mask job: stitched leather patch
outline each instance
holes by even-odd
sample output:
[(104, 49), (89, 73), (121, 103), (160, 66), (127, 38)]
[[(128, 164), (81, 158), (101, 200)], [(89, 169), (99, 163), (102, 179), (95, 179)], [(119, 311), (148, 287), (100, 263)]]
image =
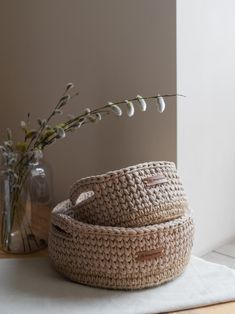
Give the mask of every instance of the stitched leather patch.
[(158, 175), (157, 175), (145, 178), (145, 183), (146, 181), (147, 186), (151, 186), (161, 184), (166, 183), (168, 182), (167, 178), (160, 174)]
[(149, 260), (154, 259), (158, 257), (162, 257), (164, 255), (163, 252), (163, 248), (161, 247), (158, 248), (153, 250), (151, 250), (138, 252), (137, 255), (136, 260), (141, 261)]

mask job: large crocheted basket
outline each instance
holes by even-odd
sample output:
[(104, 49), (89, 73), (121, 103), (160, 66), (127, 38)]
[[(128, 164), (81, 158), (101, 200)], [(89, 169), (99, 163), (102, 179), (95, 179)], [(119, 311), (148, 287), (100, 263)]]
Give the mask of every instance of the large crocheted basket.
[[(120, 170), (112, 171), (102, 175), (88, 177), (77, 181), (71, 188), (70, 199), (74, 206), (78, 201), (80, 205), (76, 207), (76, 214), (78, 219), (86, 223), (112, 226), (135, 227), (163, 222), (183, 216), (188, 207), (186, 196), (182, 184), (176, 170), (175, 164), (172, 162), (160, 161), (162, 162), (148, 162), (125, 168)], [(78, 196), (87, 191), (89, 196), (82, 201)]]
[(130, 228), (93, 225), (81, 222), (77, 218), (77, 211), (68, 200), (57, 205), (52, 213), (51, 222), (51, 228), (49, 238), (49, 257), (54, 267), (61, 273), (72, 280), (80, 283), (96, 287), (116, 289), (138, 289), (150, 287), (164, 283), (180, 275), (184, 270), (189, 260), (193, 241), (193, 232), (194, 228), (192, 218), (189, 212), (178, 218), (165, 222), (142, 227)]

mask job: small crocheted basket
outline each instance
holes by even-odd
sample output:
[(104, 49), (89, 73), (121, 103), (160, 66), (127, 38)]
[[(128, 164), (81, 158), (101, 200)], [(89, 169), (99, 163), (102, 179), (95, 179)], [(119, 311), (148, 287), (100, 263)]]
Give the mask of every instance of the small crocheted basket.
[(49, 256), (52, 263), (57, 270), (64, 275), (74, 281), (91, 286), (98, 287), (116, 289), (138, 289), (150, 287), (158, 285), (168, 281), (180, 275), (184, 270), (189, 260), (192, 246), (194, 227), (190, 213), (186, 213), (179, 218), (170, 221), (152, 225), (134, 228), (115, 227), (94, 225), (81, 222), (78, 220), (76, 207), (74, 209), (69, 199), (57, 205), (52, 212), (51, 221), (51, 228), (49, 238)]
[[(80, 206), (76, 206), (76, 215), (79, 220), (87, 223), (111, 226), (136, 227), (163, 222), (183, 216), (188, 207), (185, 193), (174, 163), (172, 162), (161, 161), (159, 162), (148, 162), (125, 168), (120, 170), (112, 171), (102, 175), (92, 176), (78, 180), (71, 188), (70, 193), (70, 199), (74, 206), (78, 202)], [(82, 202), (80, 197), (84, 192), (88, 192), (86, 197)]]

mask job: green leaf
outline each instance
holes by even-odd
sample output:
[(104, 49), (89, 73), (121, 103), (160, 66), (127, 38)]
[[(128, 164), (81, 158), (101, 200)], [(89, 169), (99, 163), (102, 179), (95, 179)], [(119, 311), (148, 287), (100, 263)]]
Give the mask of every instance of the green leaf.
[(30, 130), (26, 132), (25, 140), (33, 138), (37, 135), (37, 131), (34, 129)]
[(66, 125), (63, 123), (61, 123), (57, 125), (56, 128), (62, 128)]
[(45, 133), (44, 134), (45, 137), (49, 137), (53, 135), (54, 133), (55, 135), (55, 130), (51, 128), (52, 129), (47, 129)]
[(16, 148), (19, 152), (23, 153), (26, 152), (27, 148), (27, 143), (25, 142), (17, 142), (16, 144)]

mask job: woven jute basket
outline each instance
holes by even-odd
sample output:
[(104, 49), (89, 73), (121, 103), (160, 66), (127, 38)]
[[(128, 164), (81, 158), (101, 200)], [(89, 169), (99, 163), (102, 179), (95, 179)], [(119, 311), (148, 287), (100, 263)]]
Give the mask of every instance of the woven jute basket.
[[(163, 161), (159, 162), (148, 162), (125, 168), (120, 170), (112, 171), (102, 175), (92, 176), (78, 180), (71, 188), (70, 195), (70, 199), (73, 204), (79, 204), (76, 208), (76, 214), (78, 219), (89, 224), (96, 224), (110, 226), (136, 227), (165, 222), (180, 217), (185, 214), (188, 207), (185, 193), (174, 163)], [(88, 197), (81, 201), (81, 194), (88, 191)]]
[[(77, 209), (78, 203), (74, 208), (71, 202), (68, 200), (57, 205), (52, 213), (51, 222), (51, 228), (49, 238), (49, 256), (52, 263), (56, 269), (70, 279), (79, 283), (97, 287), (116, 289), (138, 289), (145, 288), (161, 284), (175, 278), (183, 272), (189, 260), (192, 246), (194, 225), (193, 227), (193, 221), (189, 212), (184, 213), (180, 218), (173, 219), (167, 222), (140, 227), (133, 228), (102, 226), (84, 223), (78, 220)], [(90, 195), (85, 194), (85, 198)]]

